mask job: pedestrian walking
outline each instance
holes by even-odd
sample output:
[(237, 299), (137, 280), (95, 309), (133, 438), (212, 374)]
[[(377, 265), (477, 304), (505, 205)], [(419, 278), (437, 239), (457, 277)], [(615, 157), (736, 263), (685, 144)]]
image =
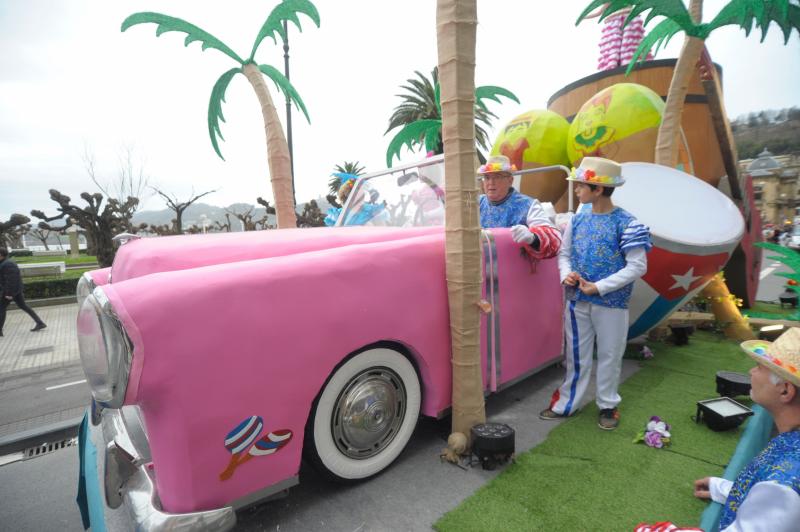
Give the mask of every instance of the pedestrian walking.
[(0, 336), (3, 336), (3, 328), (6, 317), (6, 311), (9, 304), (14, 301), (19, 308), (27, 313), (34, 320), (35, 326), (30, 330), (33, 332), (43, 330), (47, 326), (36, 313), (25, 302), (23, 291), (23, 285), (19, 268), (16, 264), (8, 258), (9, 254), (8, 248), (0, 247), (0, 294), (3, 294), (0, 298)]

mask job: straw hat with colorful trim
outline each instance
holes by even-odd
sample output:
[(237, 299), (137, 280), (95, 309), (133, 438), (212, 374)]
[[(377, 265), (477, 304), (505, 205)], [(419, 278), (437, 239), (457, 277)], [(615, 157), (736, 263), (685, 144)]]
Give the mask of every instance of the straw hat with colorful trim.
[(584, 157), (580, 165), (577, 169), (573, 169), (567, 180), (592, 185), (596, 185), (606, 187), (615, 187), (623, 185), (625, 181), (621, 174), (623, 169), (620, 164), (614, 161), (608, 159), (596, 157)]
[(495, 174), (499, 173), (506, 174), (510, 174), (517, 171), (516, 166), (511, 163), (508, 157), (499, 155), (489, 157), (486, 163), (480, 166), (476, 171), (479, 176), (480, 177), (486, 174)]
[(773, 342), (762, 340), (751, 340), (745, 341), (740, 344), (743, 350), (757, 362), (782, 378), (790, 382), (796, 386), (800, 387), (800, 328), (791, 327)]

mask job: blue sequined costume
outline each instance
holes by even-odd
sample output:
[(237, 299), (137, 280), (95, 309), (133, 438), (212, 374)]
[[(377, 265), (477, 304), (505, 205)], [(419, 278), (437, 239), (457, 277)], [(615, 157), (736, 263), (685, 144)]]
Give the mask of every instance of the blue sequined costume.
[(515, 225), (527, 225), (526, 217), (529, 209), (534, 200), (511, 187), (509, 194), (502, 200), (496, 203), (489, 201), (486, 195), (481, 195), (479, 199), (480, 221), (482, 228), (490, 228), (511, 227)]
[[(570, 262), (574, 271), (578, 272), (584, 280), (595, 282), (604, 279), (626, 267), (625, 253), (631, 249), (643, 246), (647, 252), (652, 248), (649, 231), (647, 227), (640, 223), (629, 213), (623, 209), (616, 207), (610, 213), (594, 214), (590, 209), (583, 209), (572, 219), (572, 230)], [(631, 283), (614, 291), (603, 295), (598, 294), (587, 295), (579, 290), (568, 290), (567, 296), (570, 301), (584, 301), (604, 307), (626, 309), (634, 286)]]
[(753, 486), (759, 482), (772, 481), (790, 488), (800, 495), (800, 431), (795, 430), (782, 433), (772, 439), (762, 452), (745, 467), (736, 478), (726, 500), (720, 521), (720, 531), (735, 521), (739, 508)]

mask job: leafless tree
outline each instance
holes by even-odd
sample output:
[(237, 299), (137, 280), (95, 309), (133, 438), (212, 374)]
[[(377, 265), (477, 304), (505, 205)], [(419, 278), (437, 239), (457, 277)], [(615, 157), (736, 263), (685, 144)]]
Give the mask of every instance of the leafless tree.
[(305, 204), (302, 213), (297, 215), (297, 227), (320, 227), (325, 226), (324, 219), (325, 219), (325, 215), (320, 209), (316, 201), (312, 200)]
[[(50, 236), (54, 234), (58, 235), (62, 234), (63, 227), (53, 227), (44, 222), (40, 222), (37, 226), (30, 229), (27, 234), (37, 240), (41, 241), (46, 251), (50, 249), (48, 243)], [(59, 238), (59, 245), (61, 248), (61, 243)]]
[(230, 213), (225, 213), (226, 223), (223, 224), (219, 221), (215, 221), (214, 224), (213, 229), (218, 232), (231, 232), (231, 224)]
[(269, 224), (269, 215), (276, 215), (276, 208), (270, 205), (269, 201), (265, 200), (261, 197), (258, 197), (256, 201), (265, 208), (265, 214), (263, 218), (257, 223), (261, 229), (275, 229), (276, 225)]
[(26, 233), (30, 228), (30, 218), (21, 214), (12, 214), (8, 221), (0, 222), (0, 245), (4, 245), (10, 248), (22, 248), (22, 235)]
[(254, 220), (255, 213), (255, 209), (253, 206), (249, 206), (248, 211), (240, 212), (227, 208), (225, 209), (226, 213), (233, 216), (241, 222), (244, 231), (254, 231), (258, 229), (258, 224), (262, 222), (262, 220)]
[(176, 196), (168, 194), (156, 187), (150, 187), (165, 200), (167, 207), (175, 212), (176, 217), (173, 221), (174, 225), (174, 234), (183, 234), (182, 219), (184, 211), (192, 204), (201, 198), (217, 191), (217, 189), (208, 191), (197, 195), (194, 194), (194, 190), (192, 190), (192, 195), (190, 199), (182, 202), (178, 200)]
[[(90, 194), (85, 192), (79, 196), (89, 205), (85, 207), (79, 207), (71, 203), (71, 198), (54, 189), (50, 189), (49, 193), (52, 200), (57, 203), (60, 214), (50, 217), (46, 216), (42, 211), (36, 210), (31, 211), (31, 215), (42, 220), (38, 226), (53, 230), (65, 230), (71, 226), (76, 225), (84, 229), (87, 242), (87, 251), (91, 254), (96, 255), (100, 267), (106, 267), (112, 264), (115, 253), (115, 249), (112, 239), (115, 235), (126, 231), (129, 227), (130, 213), (135, 210), (139, 202), (138, 198), (130, 197), (123, 203), (113, 198), (109, 199), (101, 210), (104, 197), (101, 193)], [(64, 219), (64, 225), (53, 227), (50, 222), (60, 219)]]
[[(145, 166), (141, 157), (137, 155), (133, 145), (125, 144), (120, 147), (117, 157), (118, 161), (118, 168), (116, 176), (107, 178), (99, 175), (94, 153), (89, 145), (85, 143), (83, 158), (85, 170), (93, 182), (107, 198), (116, 199), (120, 204), (124, 204), (130, 196), (143, 201), (150, 195), (149, 188), (150, 179), (145, 170)], [(136, 233), (135, 229), (130, 222), (138, 207), (138, 203), (126, 220), (129, 226), (126, 230)]]

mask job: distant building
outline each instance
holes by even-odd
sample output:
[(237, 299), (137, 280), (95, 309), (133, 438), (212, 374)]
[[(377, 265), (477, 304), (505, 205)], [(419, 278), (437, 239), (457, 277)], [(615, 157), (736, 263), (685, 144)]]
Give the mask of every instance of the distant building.
[(791, 224), (796, 215), (800, 215), (800, 193), (798, 189), (798, 178), (800, 174), (800, 158), (799, 154), (779, 155), (774, 155), (765, 148), (756, 159), (748, 159), (739, 161), (740, 171), (743, 175), (749, 174), (752, 178), (756, 206), (761, 213), (762, 222), (783, 226), (787, 221)]

